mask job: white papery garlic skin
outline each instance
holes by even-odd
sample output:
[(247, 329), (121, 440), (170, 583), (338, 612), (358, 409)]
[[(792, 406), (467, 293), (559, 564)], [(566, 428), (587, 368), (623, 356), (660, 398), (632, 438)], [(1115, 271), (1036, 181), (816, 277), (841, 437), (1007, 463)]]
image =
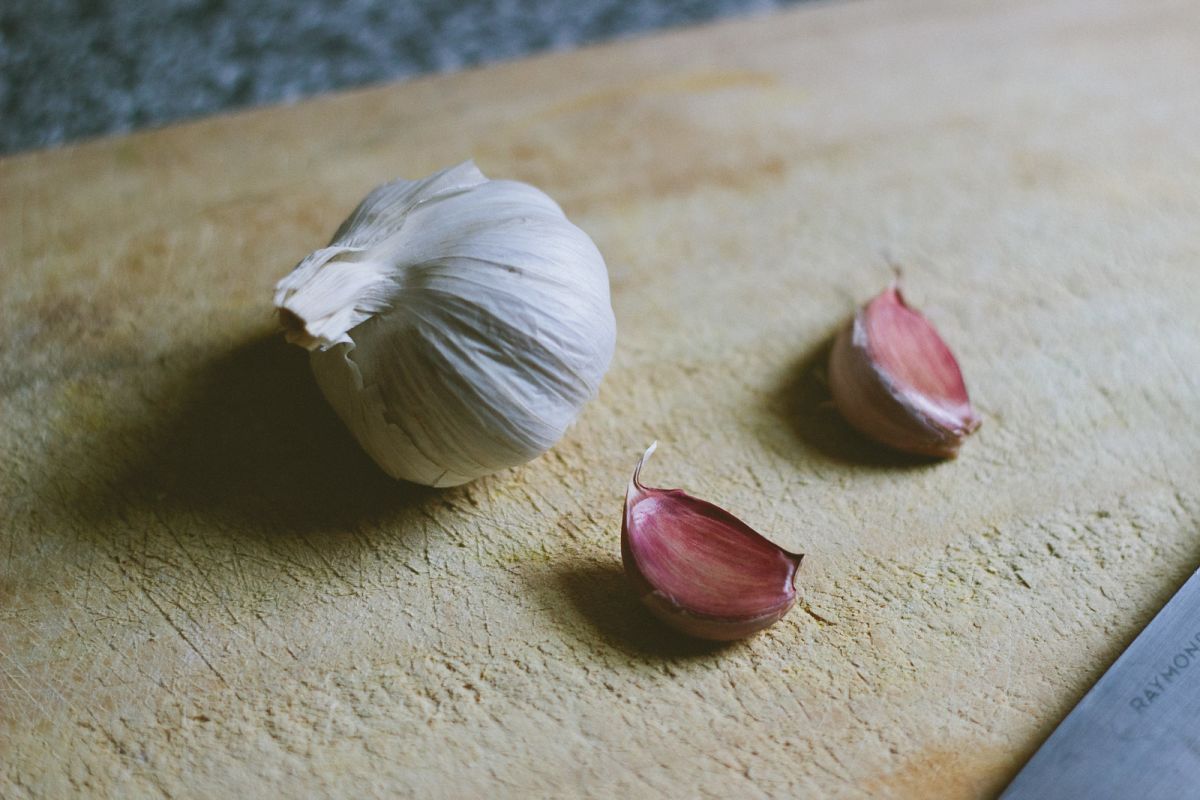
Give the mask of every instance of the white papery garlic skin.
[(290, 341), (309, 349), (312, 370), (325, 396), (365, 450), (391, 476), (431, 486), (452, 486), (531, 460), (553, 446), (596, 392), (614, 354), (615, 330), (606, 266), (596, 246), (544, 192), (524, 183), (488, 179), (470, 161), (418, 181), (397, 181), (375, 189), (339, 228), (328, 247), (313, 252), (277, 285), (274, 301)]

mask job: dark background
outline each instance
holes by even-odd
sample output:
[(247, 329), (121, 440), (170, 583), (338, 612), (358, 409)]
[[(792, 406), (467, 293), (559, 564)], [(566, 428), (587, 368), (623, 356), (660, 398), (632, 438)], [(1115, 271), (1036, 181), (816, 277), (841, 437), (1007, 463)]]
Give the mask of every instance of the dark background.
[(440, 0), (118, 0), (0, 0), (0, 154), (47, 146), (96, 135), (126, 131), (238, 107), (291, 101), (329, 90), (483, 63), (777, 7), (799, 0), (470, 0), (459, 2)]

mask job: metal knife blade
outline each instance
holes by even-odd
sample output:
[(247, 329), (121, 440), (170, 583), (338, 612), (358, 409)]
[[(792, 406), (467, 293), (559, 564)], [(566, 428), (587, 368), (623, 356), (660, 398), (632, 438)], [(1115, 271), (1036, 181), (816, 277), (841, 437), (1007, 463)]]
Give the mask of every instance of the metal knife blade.
[(1053, 798), (1057, 800), (1124, 798), (1150, 800), (1200, 797), (1200, 571), (1195, 572), (1042, 745), (1001, 796), (1001, 800)]

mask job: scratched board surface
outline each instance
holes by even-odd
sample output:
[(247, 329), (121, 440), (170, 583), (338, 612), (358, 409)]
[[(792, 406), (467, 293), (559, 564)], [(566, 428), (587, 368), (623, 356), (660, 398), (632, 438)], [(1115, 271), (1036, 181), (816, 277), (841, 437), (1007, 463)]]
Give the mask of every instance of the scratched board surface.
[[(1199, 379), (1200, 82), (1200, 5), (1185, 3), (876, 1), (832, 4), (0, 160), (0, 796), (703, 796), (984, 797), (997, 791), (1200, 560)], [(315, 389), (303, 355), (276, 336), (268, 302), (274, 282), (327, 235), (370, 187), (392, 177), (422, 175), (472, 155), (489, 175), (529, 180), (546, 189), (597, 242), (609, 264), (620, 342), (601, 394), (557, 448), (532, 463), (450, 491), (392, 483), (357, 449)], [(664, 633), (623, 586), (618, 543), (622, 492), (635, 456), (654, 438), (662, 443), (644, 478), (719, 502), (805, 559), (798, 608), (764, 635), (724, 648), (698, 646)], [(822, 357), (837, 323), (890, 279), (889, 260), (903, 264), (909, 292), (955, 347), (985, 423), (955, 463), (912, 464), (865, 445), (828, 408)]]

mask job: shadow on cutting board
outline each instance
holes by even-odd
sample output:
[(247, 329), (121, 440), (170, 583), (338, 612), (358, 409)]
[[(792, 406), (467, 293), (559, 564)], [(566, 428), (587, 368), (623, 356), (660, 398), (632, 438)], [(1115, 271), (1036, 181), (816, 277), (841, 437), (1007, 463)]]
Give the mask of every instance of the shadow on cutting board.
[[(102, 513), (120, 512), (113, 504), (150, 506), (163, 523), (216, 529), (244, 537), (276, 538), (314, 533), (354, 530), (363, 524), (399, 521), (422, 506), (437, 502), (438, 491), (389, 478), (365, 455), (321, 395), (309, 371), (306, 353), (274, 335), (259, 338), (194, 368), (174, 363), (165, 365), (166, 376), (147, 399), (152, 408), (146, 429), (118, 431), (113, 438), (134, 454), (113, 491), (93, 499), (92, 508)], [(409, 527), (388, 524), (388, 531)]]
[(827, 366), (836, 333), (832, 333), (802, 356), (787, 373), (769, 400), (770, 411), (793, 433), (793, 443), (835, 462), (877, 469), (906, 469), (932, 466), (938, 463), (937, 459), (901, 453), (874, 442), (850, 427), (835, 408), (827, 381)]
[(737, 642), (708, 642), (683, 636), (656, 619), (641, 603), (628, 584), (621, 564), (592, 563), (563, 565), (550, 577), (551, 586), (545, 588), (549, 593), (559, 595), (551, 598), (550, 607), (568, 616), (561, 620), (569, 629), (582, 628), (593, 635), (583, 636), (587, 642), (601, 641), (637, 657), (655, 656), (670, 659), (691, 659), (717, 655), (726, 650), (739, 646)]

